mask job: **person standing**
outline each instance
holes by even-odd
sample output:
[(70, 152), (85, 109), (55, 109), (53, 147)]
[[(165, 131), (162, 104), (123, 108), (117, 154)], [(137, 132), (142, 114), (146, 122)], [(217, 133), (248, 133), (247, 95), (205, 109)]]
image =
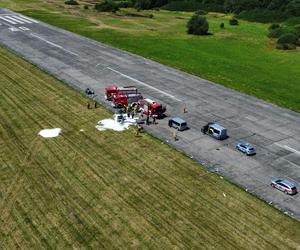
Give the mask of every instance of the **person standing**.
[(172, 136), (175, 142), (176, 141), (178, 140), (177, 136), (176, 131), (173, 131)]
[(153, 124), (156, 125), (156, 121), (157, 115), (154, 115), (152, 116), (153, 120)]
[(127, 116), (129, 119), (130, 115), (130, 105), (128, 103), (127, 108)]

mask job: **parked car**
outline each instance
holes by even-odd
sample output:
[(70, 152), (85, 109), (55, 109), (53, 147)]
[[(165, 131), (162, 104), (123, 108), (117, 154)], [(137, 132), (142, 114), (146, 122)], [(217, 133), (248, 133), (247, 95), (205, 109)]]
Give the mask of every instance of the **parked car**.
[(179, 117), (175, 117), (168, 120), (170, 121), (168, 123), (169, 127), (172, 127), (178, 130), (178, 131), (182, 131), (188, 129), (187, 124), (187, 122), (181, 118)]
[(207, 124), (201, 128), (201, 132), (205, 134), (207, 134), (214, 138), (218, 140), (223, 140), (227, 138), (228, 138), (227, 131), (228, 130), (219, 124), (215, 123), (209, 123)]
[(255, 155), (256, 153), (256, 152), (253, 146), (250, 144), (246, 142), (240, 142), (236, 145), (236, 149), (237, 149), (242, 152), (246, 154), (247, 155)]
[(273, 179), (271, 183), (271, 186), (278, 189), (283, 192), (287, 194), (288, 194), (292, 195), (297, 193), (297, 189), (294, 183), (291, 182), (287, 180), (283, 179)]

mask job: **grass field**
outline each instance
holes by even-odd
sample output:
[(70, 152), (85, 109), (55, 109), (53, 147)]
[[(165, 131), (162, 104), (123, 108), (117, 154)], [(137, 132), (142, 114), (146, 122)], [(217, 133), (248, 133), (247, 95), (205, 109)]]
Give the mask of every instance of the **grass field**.
[[(226, 181), (218, 176), (208, 172), (189, 158), (181, 154), (147, 134), (135, 138), (134, 128), (124, 132), (97, 131), (94, 126), (98, 120), (112, 116), (109, 112), (102, 108), (87, 110), (85, 97), (4, 49), (0, 48), (0, 212), (0, 249), (85, 248), (124, 249), (128, 248), (153, 249), (197, 248), (240, 249), (295, 249), (300, 247), (300, 224), (265, 203)], [(45, 139), (37, 135), (40, 129), (60, 127), (64, 130), (58, 138)]]
[[(213, 13), (208, 16), (211, 31), (214, 36), (196, 37), (187, 35), (185, 25), (191, 13), (160, 11), (137, 12), (133, 10), (123, 10), (117, 14), (103, 13), (96, 13), (93, 9), (85, 10), (81, 7), (72, 7), (64, 5), (62, 1), (57, 0), (47, 1), (32, 0), (28, 1), (14, 0), (2, 0), (0, 6), (8, 7), (51, 24), (141, 55), (227, 86), (246, 93), (291, 109), (300, 112), (300, 72), (299, 68), (300, 62), (299, 51), (279, 51), (274, 49), (275, 45), (266, 37), (268, 25), (241, 21), (239, 26), (233, 27), (228, 25), (228, 16)], [(154, 18), (128, 16), (128, 12), (142, 15), (152, 13)], [(225, 30), (219, 28), (220, 22), (225, 22)], [(82, 1), (83, 4), (90, 1)]]

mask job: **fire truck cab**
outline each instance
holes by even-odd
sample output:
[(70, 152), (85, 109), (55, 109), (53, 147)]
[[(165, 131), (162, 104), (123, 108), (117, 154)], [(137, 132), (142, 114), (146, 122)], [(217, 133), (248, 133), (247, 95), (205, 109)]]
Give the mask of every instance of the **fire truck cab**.
[(139, 101), (139, 100), (143, 99), (142, 95), (139, 93), (135, 94), (128, 94), (114, 95), (112, 102), (112, 106), (116, 108), (121, 107), (127, 106), (129, 104), (138, 103)]
[(111, 101), (116, 94), (116, 96), (119, 95), (136, 94), (138, 94), (138, 92), (137, 88), (132, 86), (122, 87), (111, 86), (107, 86), (105, 89), (105, 99)]
[(146, 115), (152, 115), (150, 116), (156, 115), (154, 116), (161, 117), (165, 113), (166, 109), (166, 107), (162, 106), (163, 105), (150, 99), (146, 98), (139, 101), (140, 106), (144, 111), (143, 113)]

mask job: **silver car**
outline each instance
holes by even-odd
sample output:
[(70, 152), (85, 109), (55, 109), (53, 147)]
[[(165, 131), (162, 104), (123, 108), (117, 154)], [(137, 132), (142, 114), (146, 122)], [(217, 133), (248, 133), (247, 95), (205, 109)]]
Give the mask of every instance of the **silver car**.
[(297, 189), (294, 183), (291, 182), (287, 180), (283, 179), (272, 179), (271, 184), (272, 187), (276, 188), (281, 191), (287, 194), (288, 194), (292, 195), (297, 193)]
[(256, 153), (255, 149), (254, 148), (251, 144), (244, 142), (240, 142), (236, 145), (236, 149), (237, 149), (242, 152), (246, 154), (247, 155), (255, 155)]

